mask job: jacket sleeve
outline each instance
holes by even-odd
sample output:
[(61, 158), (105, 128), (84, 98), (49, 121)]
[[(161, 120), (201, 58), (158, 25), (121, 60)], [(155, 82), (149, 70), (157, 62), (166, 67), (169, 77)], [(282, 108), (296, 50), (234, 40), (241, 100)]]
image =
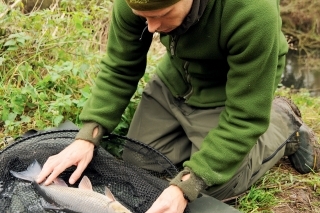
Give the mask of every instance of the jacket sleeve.
[(114, 2), (112, 15), (108, 33), (107, 52), (101, 63), (100, 69), (95, 80), (95, 84), (92, 89), (92, 93), (90, 97), (87, 101), (80, 115), (81, 122), (95, 122), (103, 126), (107, 133), (111, 133), (120, 121), (122, 114), (129, 103), (130, 99), (136, 90), (138, 82), (145, 72), (147, 57), (147, 53), (152, 40), (152, 34), (148, 33), (141, 42), (139, 39), (145, 27), (145, 20), (133, 14), (132, 10), (128, 6), (125, 0), (118, 0)]
[(266, 131), (269, 125), (271, 105), (276, 87), (279, 82), (281, 73), (284, 66), (284, 56), (287, 51), (287, 47), (281, 29), (281, 22), (277, 2), (266, 0), (259, 1), (249, 0), (245, 1), (241, 0), (225, 1), (221, 22), (220, 43), (221, 47), (226, 49), (229, 68), (226, 85), (226, 93), (225, 110), (221, 113), (218, 126), (210, 131), (204, 140), (200, 150), (192, 155), (190, 160), (185, 162), (184, 166), (192, 169), (195, 174), (203, 179), (208, 186), (224, 184), (235, 174), (245, 157), (256, 143), (257, 139)]

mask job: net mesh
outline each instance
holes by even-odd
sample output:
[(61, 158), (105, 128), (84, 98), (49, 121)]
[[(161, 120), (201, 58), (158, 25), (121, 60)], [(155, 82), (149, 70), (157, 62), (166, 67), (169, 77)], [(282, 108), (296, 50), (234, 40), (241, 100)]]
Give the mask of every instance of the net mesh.
[[(83, 174), (89, 177), (96, 192), (104, 193), (105, 185), (110, 189), (118, 201), (135, 213), (143, 213), (147, 211), (155, 200), (168, 185), (167, 178), (172, 178), (177, 174), (178, 170), (164, 155), (140, 142), (123, 136), (112, 134), (102, 140), (108, 144), (112, 143), (125, 148), (129, 149), (135, 153), (135, 158), (148, 158), (154, 162), (155, 171), (152, 171), (140, 168), (112, 155), (100, 146), (95, 149), (93, 158)], [(59, 153), (68, 145), (73, 142), (78, 130), (54, 130), (34, 134), (20, 139), (0, 152), (0, 209), (4, 212), (49, 212), (42, 207), (43, 198), (37, 192), (31, 184), (25, 181), (19, 180), (12, 176), (9, 171), (23, 171), (36, 159), (42, 166), (49, 156)], [(67, 182), (75, 167), (70, 167), (59, 176)], [(185, 212), (189, 212), (188, 208)], [(73, 185), (78, 185), (78, 182)]]

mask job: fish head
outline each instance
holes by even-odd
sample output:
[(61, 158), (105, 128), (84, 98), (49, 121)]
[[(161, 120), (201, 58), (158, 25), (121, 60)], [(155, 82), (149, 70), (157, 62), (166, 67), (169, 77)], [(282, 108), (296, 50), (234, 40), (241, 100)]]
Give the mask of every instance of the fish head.
[(127, 208), (117, 201), (113, 201), (115, 202), (110, 203), (109, 207), (113, 210), (114, 213), (132, 213), (131, 211), (127, 209)]

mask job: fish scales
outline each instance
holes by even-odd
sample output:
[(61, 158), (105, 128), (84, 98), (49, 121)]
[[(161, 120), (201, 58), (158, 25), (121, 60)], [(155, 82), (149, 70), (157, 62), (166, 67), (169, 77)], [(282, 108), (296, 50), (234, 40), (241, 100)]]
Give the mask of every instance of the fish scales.
[(57, 178), (53, 183), (47, 186), (35, 182), (37, 176), (41, 171), (41, 165), (35, 160), (32, 164), (28, 166), (27, 170), (20, 172), (10, 170), (10, 172), (14, 177), (32, 182), (35, 188), (44, 199), (51, 204), (46, 204), (44, 208), (47, 209), (57, 210), (57, 209), (69, 212), (84, 213), (132, 213), (132, 212), (116, 200), (111, 191), (106, 187), (105, 195), (99, 193), (92, 190), (92, 186), (91, 182), (87, 176), (83, 176), (79, 184), (78, 188), (68, 187), (66, 183), (61, 179)]
[(33, 182), (33, 183), (39, 192), (40, 193), (48, 198), (53, 201), (60, 206), (62, 206), (70, 210), (81, 213), (113, 213), (114, 211), (108, 207), (110, 207), (112, 201), (108, 197), (97, 192), (92, 191), (85, 189), (74, 188), (70, 187), (66, 187), (55, 185), (43, 186)]

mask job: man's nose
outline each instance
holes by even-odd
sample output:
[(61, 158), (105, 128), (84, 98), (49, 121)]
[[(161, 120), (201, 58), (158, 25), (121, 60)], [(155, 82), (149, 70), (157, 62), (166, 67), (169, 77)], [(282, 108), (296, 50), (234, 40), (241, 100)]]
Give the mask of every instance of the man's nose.
[(161, 24), (160, 20), (154, 19), (147, 19), (148, 31), (151, 33), (153, 33), (157, 31), (161, 25)]

